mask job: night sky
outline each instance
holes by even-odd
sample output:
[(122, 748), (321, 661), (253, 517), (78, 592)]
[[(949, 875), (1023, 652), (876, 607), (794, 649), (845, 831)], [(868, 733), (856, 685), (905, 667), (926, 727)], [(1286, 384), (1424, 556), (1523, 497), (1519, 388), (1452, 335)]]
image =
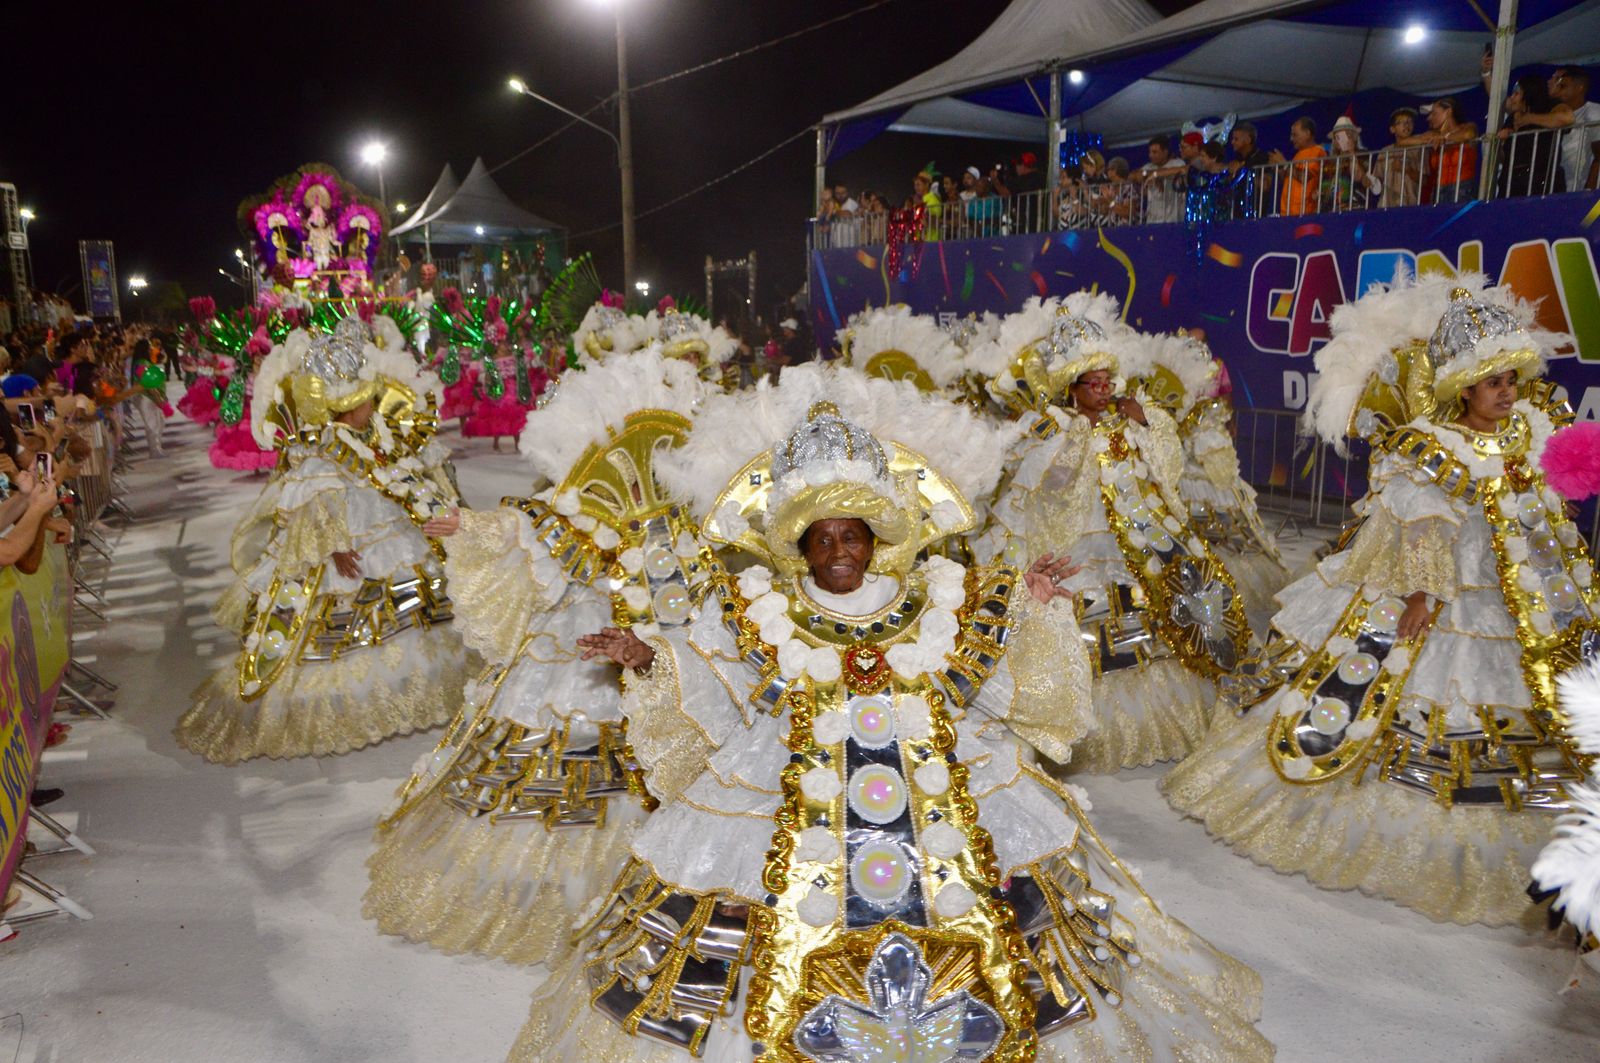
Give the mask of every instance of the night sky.
[[(565, 117), (504, 87), (512, 73), (571, 109), (583, 111), (616, 89), (615, 40), (611, 12), (594, 0), (470, 0), (458, 3), (187, 3), (9, 4), (4, 35), (12, 101), (0, 117), (0, 174), (39, 215), (30, 227), (36, 283), (80, 301), (77, 240), (114, 239), (120, 271), (233, 302), (238, 294), (216, 271), (233, 263), (236, 204), (307, 161), (325, 161), (375, 194), (376, 176), (357, 157), (359, 145), (376, 136), (391, 148), (384, 176), (390, 201), (419, 202), (446, 161), (464, 178), (476, 155), (494, 167), (562, 125)], [(896, 0), (851, 20), (633, 96), (637, 207), (641, 211), (693, 188), (838, 110), (876, 94), (961, 50), (1007, 6), (1000, 0)], [(761, 302), (769, 307), (800, 287), (804, 279), (803, 224), (811, 199), (815, 139), (809, 135), (729, 181), (638, 223), (639, 275), (661, 290), (703, 295), (703, 260), (758, 251)], [(641, 83), (865, 6), (865, 0), (622, 0), (626, 8), (631, 80)], [(578, 127), (494, 174), (513, 200), (577, 233), (616, 221), (620, 203), (613, 148), (598, 132)], [(901, 199), (914, 169), (932, 158), (945, 170), (991, 161), (1010, 145), (889, 134), (845, 161), (839, 174)], [(621, 286), (620, 229), (574, 242), (574, 251), (592, 251), (605, 281)], [(1155, 7), (1169, 14), (1190, 3), (1156, 0)]]

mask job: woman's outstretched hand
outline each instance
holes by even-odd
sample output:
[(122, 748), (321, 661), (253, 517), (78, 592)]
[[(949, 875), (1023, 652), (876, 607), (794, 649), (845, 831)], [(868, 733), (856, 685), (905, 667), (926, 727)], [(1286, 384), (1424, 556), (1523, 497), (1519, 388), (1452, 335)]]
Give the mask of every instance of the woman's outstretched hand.
[(648, 669), (654, 662), (655, 651), (630, 630), (607, 627), (598, 633), (579, 637), (576, 643), (582, 651), (582, 659), (587, 661), (599, 657), (605, 657), (626, 668)]
[(1024, 575), (1024, 582), (1034, 599), (1044, 605), (1057, 598), (1072, 598), (1072, 592), (1060, 586), (1059, 582), (1081, 572), (1081, 567), (1073, 564), (1070, 556), (1064, 555), (1058, 559), (1045, 552)]

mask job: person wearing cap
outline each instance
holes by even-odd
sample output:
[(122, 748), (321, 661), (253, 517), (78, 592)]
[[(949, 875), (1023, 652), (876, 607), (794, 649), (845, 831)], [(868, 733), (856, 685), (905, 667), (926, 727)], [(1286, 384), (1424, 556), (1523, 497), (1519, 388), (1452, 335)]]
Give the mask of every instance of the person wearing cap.
[[(1278, 205), (1280, 214), (1287, 216), (1299, 216), (1320, 210), (1323, 182), (1323, 160), (1328, 154), (1318, 141), (1318, 133), (1315, 121), (1307, 116), (1301, 116), (1292, 123), (1290, 133), (1291, 144), (1295, 150), (1292, 162), (1278, 177), (1280, 188)], [(1274, 149), (1269, 155), (1269, 161), (1280, 168), (1287, 161), (1281, 151)]]
[(1515, 129), (1541, 128), (1566, 130), (1561, 141), (1561, 163), (1567, 190), (1592, 189), (1596, 183), (1591, 177), (1597, 163), (1591, 146), (1600, 140), (1600, 104), (1586, 100), (1590, 79), (1586, 70), (1577, 66), (1561, 66), (1548, 79), (1547, 88), (1556, 105), (1546, 113), (1522, 113), (1515, 117)]
[(1041, 192), (1045, 189), (1046, 176), (1039, 168), (1039, 157), (1032, 151), (1023, 151), (1013, 161), (1014, 174), (1006, 185), (1011, 195), (1020, 195), (1030, 193)]
[(1533, 307), (1479, 275), (1425, 276), (1411, 285), (1375, 288), (1334, 315), (1331, 339), (1317, 356), (1306, 421), (1323, 441), (1343, 452), (1349, 438), (1371, 445), (1372, 461), (1361, 524), (1345, 546), (1279, 594), (1272, 641), (1225, 692), (1206, 740), (1161, 783), (1170, 803), (1251, 860), (1331, 890), (1360, 889), (1445, 923), (1544, 926), (1526, 891), (1530, 866), (1589, 767), (1564, 735), (1556, 685), (1562, 672), (1586, 656), (1596, 628), (1592, 557), (1544, 472), (1554, 467), (1556, 424), (1572, 415), (1553, 403), (1541, 369), (1548, 351), (1569, 339), (1536, 330)]

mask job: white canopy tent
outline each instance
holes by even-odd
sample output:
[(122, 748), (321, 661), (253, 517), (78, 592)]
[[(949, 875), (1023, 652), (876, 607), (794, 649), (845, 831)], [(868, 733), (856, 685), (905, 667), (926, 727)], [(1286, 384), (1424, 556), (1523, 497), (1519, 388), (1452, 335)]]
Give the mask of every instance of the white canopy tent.
[(450, 164), (446, 163), (433, 187), (408, 218), (396, 226), (391, 235), (401, 235), (418, 227), (431, 214), (437, 211), (453, 196), (460, 186), (460, 182)]
[(482, 159), (477, 158), (465, 180), (441, 203), (432, 203), (435, 194), (430, 193), (426, 215), (421, 209), (391, 234), (397, 236), (420, 230), (430, 249), (433, 242), (470, 245), (501, 244), (563, 232), (562, 227), (514, 204), (493, 179)]
[[(1141, 0), (1014, 0), (989, 28), (957, 56), (859, 105), (827, 115), (818, 129), (818, 188), (826, 163), (885, 130), (1047, 141), (1064, 119), (1119, 144), (1175, 129), (1185, 120), (1233, 113), (1246, 117), (1278, 113), (1307, 100), (1345, 96), (1378, 86), (1424, 96), (1476, 85), (1482, 48), (1493, 32), (1484, 12), (1500, 6), (1492, 0), (1205, 0), (1177, 15), (1162, 20)], [(1515, 64), (1583, 62), (1600, 53), (1600, 3), (1523, 0), (1513, 57)], [(1426, 29), (1422, 41), (1406, 43), (1406, 30), (1414, 24)], [(1059, 155), (1052, 149), (1047, 156), (1054, 171)]]

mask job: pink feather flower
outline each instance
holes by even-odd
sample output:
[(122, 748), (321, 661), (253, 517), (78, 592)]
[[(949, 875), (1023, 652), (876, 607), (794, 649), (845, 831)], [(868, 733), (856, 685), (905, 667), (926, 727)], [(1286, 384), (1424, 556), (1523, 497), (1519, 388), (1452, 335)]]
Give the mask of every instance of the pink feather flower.
[(1540, 462), (1549, 486), (1564, 498), (1573, 501), (1581, 501), (1600, 493), (1600, 423), (1581, 422), (1556, 431), (1546, 443)]
[(258, 326), (245, 345), (244, 351), (254, 359), (262, 359), (272, 352), (272, 342), (264, 326)]

